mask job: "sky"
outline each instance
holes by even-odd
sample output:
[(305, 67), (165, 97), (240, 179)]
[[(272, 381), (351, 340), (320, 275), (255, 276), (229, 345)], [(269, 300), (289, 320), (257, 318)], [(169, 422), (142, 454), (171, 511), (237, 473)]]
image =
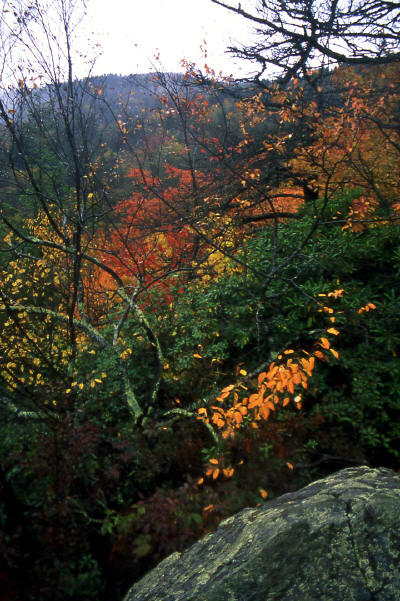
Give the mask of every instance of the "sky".
[(102, 55), (96, 62), (95, 74), (111, 73), (126, 74), (149, 72), (155, 55), (159, 53), (161, 64), (166, 71), (177, 72), (180, 68), (180, 61), (184, 58), (197, 64), (202, 67), (205, 61), (200, 47), (205, 47), (204, 40), (207, 48), (207, 64), (218, 72), (222, 70), (225, 75), (246, 76), (252, 67), (223, 53), (230, 42), (245, 42), (249, 37), (249, 28), (243, 19), (216, 5), (209, 0), (88, 0), (86, 26), (89, 38), (100, 44)]

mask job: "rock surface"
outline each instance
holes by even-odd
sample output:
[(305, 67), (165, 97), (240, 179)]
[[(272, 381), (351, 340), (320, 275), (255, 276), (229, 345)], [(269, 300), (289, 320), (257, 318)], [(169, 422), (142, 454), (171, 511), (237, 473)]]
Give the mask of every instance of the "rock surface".
[(182, 554), (175, 553), (167, 558), (132, 587), (124, 601), (400, 601), (400, 476), (390, 470), (358, 467), (343, 470), (293, 493), (286, 494), (257, 508), (245, 510), (221, 523), (216, 532), (206, 536)]

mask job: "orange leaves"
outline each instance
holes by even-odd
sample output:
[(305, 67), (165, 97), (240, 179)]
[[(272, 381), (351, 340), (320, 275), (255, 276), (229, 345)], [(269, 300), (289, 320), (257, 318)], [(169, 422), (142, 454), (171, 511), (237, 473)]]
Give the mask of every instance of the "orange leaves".
[(371, 310), (372, 310), (376, 309), (376, 305), (370, 302), (371, 303), (368, 303), (364, 306), (359, 309), (358, 310), (358, 314), (360, 314), (364, 312), (368, 312)]
[(330, 347), (330, 342), (325, 337), (321, 337), (319, 343), (322, 347), (322, 348), (329, 349)]
[[(268, 369), (259, 373), (256, 382), (250, 380), (250, 384), (257, 388), (254, 392), (245, 397), (243, 391), (247, 389), (241, 382), (229, 385), (222, 389), (221, 393), (216, 399), (220, 403), (230, 398), (230, 404), (226, 406), (211, 406), (209, 414), (204, 407), (198, 410), (199, 418), (216, 426), (224, 439), (233, 437), (238, 429), (246, 425), (257, 430), (258, 422), (268, 420), (270, 416), (279, 406), (286, 407), (292, 401), (297, 409), (302, 409), (302, 396), (301, 391), (308, 388), (308, 380), (312, 377), (317, 359), (328, 361), (328, 357), (324, 351), (328, 351), (338, 360), (339, 354), (331, 345), (328, 335), (336, 336), (340, 334), (336, 328), (329, 326), (316, 342), (312, 353), (304, 350), (297, 352), (291, 348), (285, 350), (278, 356), (277, 360), (270, 363)], [(318, 295), (335, 300), (343, 296), (344, 290), (338, 289), (331, 292)], [(333, 309), (328, 306), (322, 306), (321, 312), (327, 314), (330, 323), (334, 322)], [(362, 310), (369, 310), (374, 306), (370, 303)], [(241, 369), (237, 373), (245, 375), (247, 370)]]
[[(257, 428), (257, 422), (261, 420), (267, 421), (272, 411), (276, 410), (277, 405), (287, 406), (290, 401), (290, 395), (294, 395), (296, 388), (300, 386), (304, 389), (308, 387), (307, 380), (312, 374), (315, 364), (315, 356), (303, 356), (296, 362), (291, 356), (295, 354), (291, 348), (282, 354), (290, 357), (278, 364), (272, 361), (268, 370), (259, 374), (257, 380), (257, 391), (247, 397), (241, 398), (238, 393), (239, 386), (230, 385), (224, 388), (217, 400), (221, 402), (234, 392), (232, 406), (225, 408), (218, 406), (211, 406), (212, 415), (210, 420), (220, 431), (224, 439), (234, 436), (235, 431), (239, 429), (244, 423), (249, 424), (253, 428)], [(198, 411), (200, 419), (208, 419), (206, 410), (204, 408)], [(302, 395), (297, 395), (296, 399), (300, 399)], [(298, 407), (302, 406), (297, 402)]]
[(261, 416), (262, 419), (267, 420), (269, 416), (270, 412), (270, 408), (266, 405), (268, 404), (261, 404), (258, 415)]
[[(330, 343), (328, 339), (324, 337), (321, 337), (318, 344), (324, 349), (329, 350), (336, 359), (339, 359), (339, 353), (334, 349), (330, 347)], [(327, 333), (329, 333), (335, 335), (339, 335), (339, 331), (334, 328), (331, 328), (327, 329)], [(316, 352), (316, 356), (319, 358), (326, 358), (323, 354), (323, 353), (318, 354), (318, 356)]]
[(368, 222), (372, 217), (378, 202), (372, 198), (361, 196), (354, 200), (351, 207), (350, 207), (346, 223), (342, 228), (343, 231), (349, 229), (355, 233), (363, 231), (367, 225)]
[(337, 335), (339, 335), (339, 331), (334, 328), (330, 328), (327, 330), (327, 334), (328, 333), (332, 334), (336, 336)]
[[(228, 479), (232, 477), (235, 471), (235, 469), (231, 466), (224, 467), (223, 462), (223, 457), (217, 458), (212, 458), (208, 460), (208, 465), (205, 472), (205, 476), (210, 478), (214, 480), (218, 479), (220, 475), (224, 475)], [(197, 482), (198, 486), (204, 483), (204, 479), (202, 476)]]
[(226, 420), (224, 412), (221, 408), (213, 406), (210, 408), (215, 411), (211, 419), (212, 423), (213, 423), (220, 429), (224, 427), (226, 423)]
[(217, 479), (220, 473), (220, 469), (218, 468), (217, 468), (212, 471), (212, 476), (213, 480)]
[(223, 400), (229, 396), (230, 392), (234, 389), (234, 385), (229, 385), (222, 390), (221, 393), (217, 399), (217, 400), (222, 402)]
[(328, 293), (328, 297), (332, 297), (336, 299), (342, 297), (344, 293), (344, 289), (338, 289)]
[(259, 374), (258, 379), (258, 385), (260, 386), (264, 381), (267, 377), (267, 373), (263, 372)]
[[(378, 223), (374, 218), (374, 202), (383, 203), (389, 206), (399, 195), (399, 131), (392, 124), (396, 120), (399, 98), (399, 70), (398, 65), (373, 68), (357, 74), (352, 68), (341, 67), (333, 76), (332, 83), (342, 88), (342, 106), (325, 107), (323, 118), (313, 124), (314, 139), (313, 144), (297, 148), (294, 166), (302, 173), (316, 173), (321, 187), (325, 185), (333, 191), (348, 189), (361, 190), (360, 202), (355, 202), (350, 211), (347, 222), (344, 228), (353, 232), (360, 232), (366, 227), (372, 227)], [(312, 118), (312, 106), (306, 108), (302, 116)], [(384, 85), (381, 80), (382, 73), (387, 81)]]
[[(339, 359), (339, 353), (332, 346), (334, 339), (341, 333), (332, 324), (335, 320), (333, 307), (344, 294), (343, 288), (323, 293), (325, 306), (320, 304), (323, 309), (318, 318), (325, 322), (325, 328), (319, 330), (312, 347), (307, 349), (289, 348), (283, 351), (263, 370), (255, 376), (247, 373), (240, 363), (235, 372), (240, 381), (228, 385), (223, 388), (214, 405), (197, 410), (199, 418), (207, 422), (209, 427), (215, 428), (214, 432), (222, 443), (220, 448), (227, 449), (232, 447), (224, 441), (238, 435), (238, 430), (245, 429), (240, 439), (241, 444), (245, 445), (247, 440), (254, 440), (257, 434), (252, 435), (251, 431), (261, 428), (264, 422), (274, 417), (274, 412), (278, 412), (289, 406), (301, 411), (306, 390), (319, 360), (329, 362)], [(231, 477), (234, 468), (224, 466), (221, 459), (209, 459), (204, 476), (212, 482), (219, 479)], [(371, 301), (358, 310), (359, 314), (375, 309), (375, 305)], [(338, 323), (343, 321), (344, 309), (337, 314)], [(291, 471), (296, 468), (289, 460), (286, 467)], [(246, 376), (246, 382), (239, 376)], [(353, 310), (353, 319), (357, 310)], [(271, 428), (277, 425), (275, 421)], [(232, 443), (236, 446), (239, 441)], [(259, 488), (260, 495), (265, 498), (261, 492)]]
[(302, 358), (301, 357), (300, 362), (306, 374), (311, 377), (312, 376), (312, 372), (314, 368), (315, 364), (315, 358), (316, 357), (312, 356), (309, 358)]

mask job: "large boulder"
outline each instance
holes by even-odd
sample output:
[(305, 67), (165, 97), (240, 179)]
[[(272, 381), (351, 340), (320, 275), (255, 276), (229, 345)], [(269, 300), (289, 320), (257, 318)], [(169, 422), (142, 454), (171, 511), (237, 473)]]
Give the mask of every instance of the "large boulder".
[(132, 587), (124, 601), (400, 601), (400, 476), (390, 470), (359, 467), (344, 470), (311, 484), (296, 492), (286, 494), (257, 508), (245, 510), (222, 522), (216, 532), (206, 536), (182, 554), (175, 553), (167, 558)]

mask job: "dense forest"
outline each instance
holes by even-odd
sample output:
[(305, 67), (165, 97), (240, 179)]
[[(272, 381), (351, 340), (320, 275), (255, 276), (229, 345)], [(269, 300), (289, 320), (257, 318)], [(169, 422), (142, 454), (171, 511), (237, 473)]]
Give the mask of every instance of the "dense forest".
[(79, 4), (60, 0), (46, 13), (43, 0), (4, 3), (1, 19), (0, 164), (0, 601), (120, 601), (130, 585), (169, 553), (181, 551), (235, 512), (299, 487), (343, 467), (363, 464), (400, 469), (400, 98), (399, 9), (396, 2), (252, 1), (252, 9), (212, 0), (256, 25), (254, 46), (231, 48), (231, 53), (255, 64), (255, 76), (236, 81), (206, 66), (183, 61), (181, 73), (92, 76), (75, 78), (74, 35)]

